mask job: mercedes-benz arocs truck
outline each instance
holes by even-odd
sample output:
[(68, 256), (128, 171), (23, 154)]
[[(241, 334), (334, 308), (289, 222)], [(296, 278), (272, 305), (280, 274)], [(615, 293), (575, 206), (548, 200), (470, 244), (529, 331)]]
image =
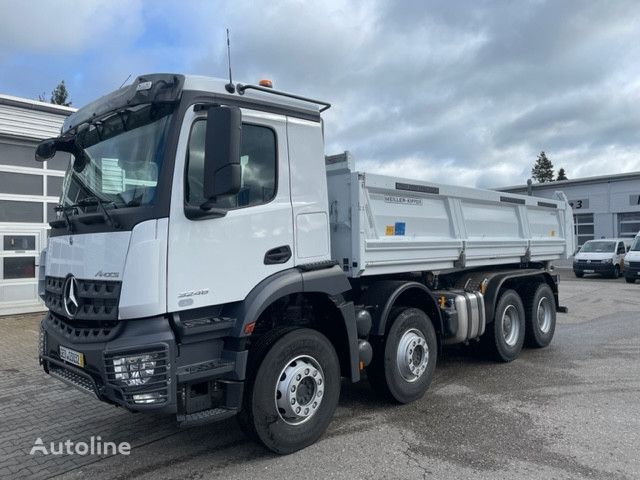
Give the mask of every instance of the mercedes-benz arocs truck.
[(237, 416), (244, 431), (277, 453), (289, 453), (315, 442), (327, 428), (338, 403), (341, 380), (356, 382), (366, 377), (375, 391), (395, 402), (407, 403), (421, 398), (429, 386), (442, 345), (479, 342), (497, 361), (516, 360), (523, 346), (546, 347), (554, 335), (558, 298), (558, 280), (551, 263), (574, 252), (572, 213), (564, 194), (552, 200), (428, 182), (373, 174), (356, 171), (349, 153), (325, 157), (322, 113), (330, 104), (272, 89), (266, 85), (242, 85), (204, 77), (152, 73), (83, 107), (67, 119), (59, 137), (40, 142), (35, 155), (41, 162), (61, 151), (71, 155), (59, 207), (39, 264), (39, 290), (48, 309), (40, 329), (39, 358), (45, 372), (105, 401), (134, 411), (172, 413), (186, 426)]

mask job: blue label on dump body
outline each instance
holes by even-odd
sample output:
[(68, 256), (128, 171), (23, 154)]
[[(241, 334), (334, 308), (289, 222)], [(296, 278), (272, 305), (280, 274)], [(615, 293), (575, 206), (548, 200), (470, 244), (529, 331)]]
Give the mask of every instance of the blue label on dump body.
[(394, 231), (394, 235), (401, 236), (399, 235), (404, 236), (405, 234), (405, 230), (406, 226), (405, 222), (395, 222)]

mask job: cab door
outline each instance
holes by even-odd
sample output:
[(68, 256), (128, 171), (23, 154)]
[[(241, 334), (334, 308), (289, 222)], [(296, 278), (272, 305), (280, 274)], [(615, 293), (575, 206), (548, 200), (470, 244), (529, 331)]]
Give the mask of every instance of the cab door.
[(242, 109), (242, 144), (241, 148), (242, 186), (238, 195), (218, 199), (214, 207), (224, 209), (226, 215), (216, 218), (190, 220), (185, 214), (185, 205), (200, 206), (204, 201), (202, 190), (206, 112), (195, 112), (192, 107), (186, 114), (182, 125), (175, 166), (168, 237), (167, 307), (170, 312), (243, 300), (258, 283), (275, 273), (293, 266), (292, 252), (293, 246), (292, 206), (290, 197), (288, 152), (286, 134), (286, 117)]

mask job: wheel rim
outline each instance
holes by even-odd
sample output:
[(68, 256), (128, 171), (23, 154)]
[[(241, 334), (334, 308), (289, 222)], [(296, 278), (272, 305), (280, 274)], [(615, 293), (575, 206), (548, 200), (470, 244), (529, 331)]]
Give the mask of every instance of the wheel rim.
[(422, 332), (416, 329), (410, 329), (403, 334), (398, 345), (396, 360), (399, 372), (404, 379), (409, 382), (415, 382), (422, 376), (426, 369), (429, 359), (429, 348)]
[(537, 308), (537, 317), (539, 329), (542, 333), (548, 333), (550, 329), (551, 325), (551, 316), (552, 318), (551, 306), (548, 297), (542, 297), (539, 302)]
[(304, 355), (293, 358), (280, 372), (275, 389), (275, 398), (276, 408), (281, 419), (290, 425), (298, 425), (311, 419), (320, 407), (323, 398), (325, 381), (323, 371), (317, 360), (310, 356)]
[(513, 305), (508, 305), (505, 309), (502, 316), (503, 337), (506, 344), (511, 347), (515, 346), (518, 340), (520, 329), (519, 314), (516, 307)]

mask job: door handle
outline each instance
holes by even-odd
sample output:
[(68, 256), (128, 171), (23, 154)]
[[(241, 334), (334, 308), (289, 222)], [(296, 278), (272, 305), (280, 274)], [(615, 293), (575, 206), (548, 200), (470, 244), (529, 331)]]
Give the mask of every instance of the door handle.
[(271, 249), (267, 251), (264, 257), (264, 265), (279, 264), (286, 263), (291, 258), (292, 254), (290, 247), (287, 245)]

